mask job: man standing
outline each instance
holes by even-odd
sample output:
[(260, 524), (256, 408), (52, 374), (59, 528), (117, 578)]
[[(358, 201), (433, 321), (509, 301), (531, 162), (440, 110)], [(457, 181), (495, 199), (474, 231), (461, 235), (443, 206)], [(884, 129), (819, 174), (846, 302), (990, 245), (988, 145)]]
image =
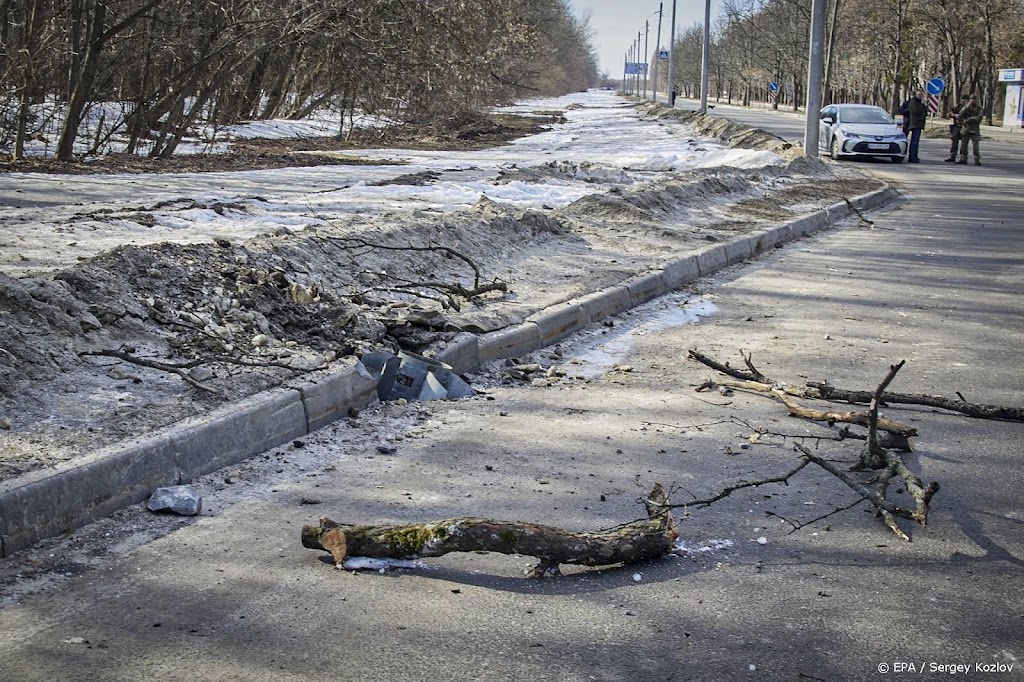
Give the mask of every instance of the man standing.
[(959, 116), (962, 125), (961, 136), (960, 157), (957, 163), (966, 165), (968, 153), (968, 143), (972, 142), (975, 165), (981, 166), (979, 147), (980, 133), (980, 125), (982, 112), (973, 95), (970, 95), (965, 105), (961, 108)]
[(950, 149), (949, 157), (944, 160), (947, 162), (955, 162), (958, 154), (958, 150), (961, 141), (962, 121), (960, 117), (960, 113), (970, 99), (970, 95), (963, 95), (958, 106), (955, 106), (951, 111), (953, 115), (953, 122), (950, 127), (951, 148)]
[(922, 90), (917, 89), (909, 101), (909, 107), (908, 126), (910, 134), (908, 163), (919, 163), (918, 152), (920, 137), (925, 124), (928, 111), (927, 105), (922, 100), (924, 94)]

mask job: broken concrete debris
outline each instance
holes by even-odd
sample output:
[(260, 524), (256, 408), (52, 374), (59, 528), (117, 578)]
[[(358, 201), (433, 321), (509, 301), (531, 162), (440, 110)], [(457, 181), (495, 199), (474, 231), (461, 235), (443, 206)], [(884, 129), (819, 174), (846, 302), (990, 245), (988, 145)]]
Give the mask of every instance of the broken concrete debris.
[(425, 400), (456, 399), (473, 395), (475, 391), (460, 377), (455, 373), (450, 365), (406, 351), (401, 351), (396, 355), (386, 351), (379, 351), (364, 354), (360, 360), (361, 364), (377, 382), (378, 400)]
[(154, 512), (160, 512), (173, 513), (186, 516), (198, 515), (202, 508), (202, 498), (197, 488), (190, 486), (172, 486), (156, 489), (146, 504), (147, 509)]

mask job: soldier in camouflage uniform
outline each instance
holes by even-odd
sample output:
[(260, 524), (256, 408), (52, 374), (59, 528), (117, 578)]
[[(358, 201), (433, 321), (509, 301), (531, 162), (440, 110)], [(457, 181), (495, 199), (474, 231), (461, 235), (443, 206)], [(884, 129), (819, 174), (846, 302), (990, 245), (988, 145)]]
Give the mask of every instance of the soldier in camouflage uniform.
[(982, 112), (973, 94), (966, 103), (961, 107), (959, 115), (962, 124), (961, 135), (960, 157), (956, 163), (961, 164), (967, 164), (968, 148), (968, 143), (972, 142), (974, 161), (975, 165), (981, 166), (979, 147), (981, 118)]
[(961, 109), (965, 107), (970, 97), (969, 95), (963, 95), (959, 104), (951, 109), (953, 116), (953, 121), (950, 127), (951, 149), (950, 147), (949, 157), (944, 160), (947, 162), (955, 162), (957, 158), (961, 140), (962, 122), (960, 116)]

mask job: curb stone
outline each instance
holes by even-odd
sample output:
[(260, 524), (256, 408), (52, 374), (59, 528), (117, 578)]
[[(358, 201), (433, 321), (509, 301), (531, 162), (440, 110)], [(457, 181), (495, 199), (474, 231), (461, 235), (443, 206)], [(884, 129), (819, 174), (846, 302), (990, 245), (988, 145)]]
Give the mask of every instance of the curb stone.
[(698, 266), (699, 276), (703, 277), (714, 273), (727, 266), (727, 253), (724, 243), (706, 247), (699, 250), (696, 255)]
[(454, 340), (436, 354), (435, 359), (451, 366), (455, 374), (464, 374), (475, 370), (481, 366), (479, 340), (478, 335), (468, 332), (462, 332)]
[(488, 333), (481, 337), (479, 343), (479, 353), (481, 365), (495, 360), (518, 357), (537, 349), (543, 346), (540, 329), (535, 321), (528, 321), (515, 326)]
[(555, 343), (586, 327), (591, 322), (589, 314), (582, 304), (572, 301), (552, 306), (536, 317), (531, 316), (527, 321), (536, 323), (541, 335), (541, 347)]
[(734, 265), (749, 259), (753, 253), (751, 235), (745, 235), (725, 243), (726, 262), (730, 265)]
[(309, 378), (292, 385), (300, 392), (307, 432), (312, 432), (347, 416), (353, 407), (359, 408), (371, 402), (377, 395), (377, 383), (360, 363), (356, 363), (353, 367), (321, 377)]
[(629, 290), (625, 286), (618, 285), (607, 288), (602, 291), (596, 292), (577, 299), (587, 313), (591, 323), (597, 322), (608, 317), (624, 312), (631, 308), (631, 299)]
[(671, 289), (662, 271), (636, 277), (627, 281), (625, 285), (630, 294), (631, 308), (668, 293)]
[(665, 265), (663, 272), (664, 279), (670, 291), (677, 289), (686, 284), (699, 278), (699, 267), (698, 260), (696, 255), (693, 255), (672, 261)]
[[(241, 461), (320, 428), (376, 401), (376, 383), (357, 365), (303, 380), (289, 388), (274, 389), (224, 406), (207, 415), (182, 421), (152, 435), (93, 452), (74, 462), (29, 474), (0, 484), (0, 557), (5, 557), (49, 537), (74, 530), (126, 506), (144, 501), (158, 487), (184, 484), (194, 478)], [(461, 374), (475, 371), (490, 361), (521, 356), (566, 337), (590, 324), (632, 308), (702, 277), (843, 220), (854, 213), (880, 207), (900, 196), (890, 186), (796, 219), (725, 243), (710, 245), (664, 265), (662, 269), (548, 309), (517, 326), (481, 335), (464, 332), (435, 356)]]

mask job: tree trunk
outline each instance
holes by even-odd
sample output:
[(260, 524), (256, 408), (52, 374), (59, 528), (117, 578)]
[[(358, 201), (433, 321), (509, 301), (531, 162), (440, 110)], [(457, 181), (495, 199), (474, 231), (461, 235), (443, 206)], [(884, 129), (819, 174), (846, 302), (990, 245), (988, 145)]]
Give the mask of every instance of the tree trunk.
[(822, 100), (822, 106), (829, 104), (835, 100), (831, 96), (831, 84), (833, 60), (835, 49), (835, 43), (841, 8), (841, 0), (834, 0), (832, 15), (830, 19), (829, 34), (826, 48), (823, 83), (823, 95), (827, 98)]
[(611, 530), (590, 533), (569, 531), (554, 527), (524, 522), (508, 522), (469, 517), (449, 519), (430, 523), (395, 526), (355, 526), (321, 518), (319, 525), (307, 525), (302, 529), (301, 538), (304, 547), (330, 552), (337, 566), (341, 568), (347, 557), (366, 557), (396, 559), (414, 559), (440, 556), (453, 552), (487, 551), (505, 554), (534, 556), (541, 561), (527, 574), (531, 577), (557, 576), (562, 563), (595, 566), (637, 562), (661, 557), (669, 553), (678, 535), (670, 510), (668, 495), (658, 483), (644, 501), (649, 519), (626, 524)]
[(993, 125), (993, 109), (995, 97), (995, 83), (994, 76), (996, 68), (993, 29), (993, 21), (991, 2), (987, 1), (983, 3), (984, 10), (983, 14), (985, 29), (986, 54), (985, 82), (986, 92), (983, 112), (988, 125)]
[(61, 160), (72, 160), (74, 145), (82, 119), (95, 79), (99, 61), (99, 57), (103, 44), (103, 27), (106, 17), (106, 3), (97, 1), (90, 10), (87, 6), (84, 10), (84, 19), (86, 23), (86, 34), (83, 54), (78, 67), (71, 75), (71, 84), (67, 107), (55, 157)]
[(29, 13), (26, 19), (24, 45), (24, 59), (25, 65), (21, 88), (19, 95), (13, 155), (15, 161), (22, 159), (24, 155), (25, 142), (30, 114), (30, 107), (36, 87), (35, 80), (35, 63), (37, 59), (38, 40), (42, 30), (43, 18), (42, 0), (32, 0), (30, 6)]

